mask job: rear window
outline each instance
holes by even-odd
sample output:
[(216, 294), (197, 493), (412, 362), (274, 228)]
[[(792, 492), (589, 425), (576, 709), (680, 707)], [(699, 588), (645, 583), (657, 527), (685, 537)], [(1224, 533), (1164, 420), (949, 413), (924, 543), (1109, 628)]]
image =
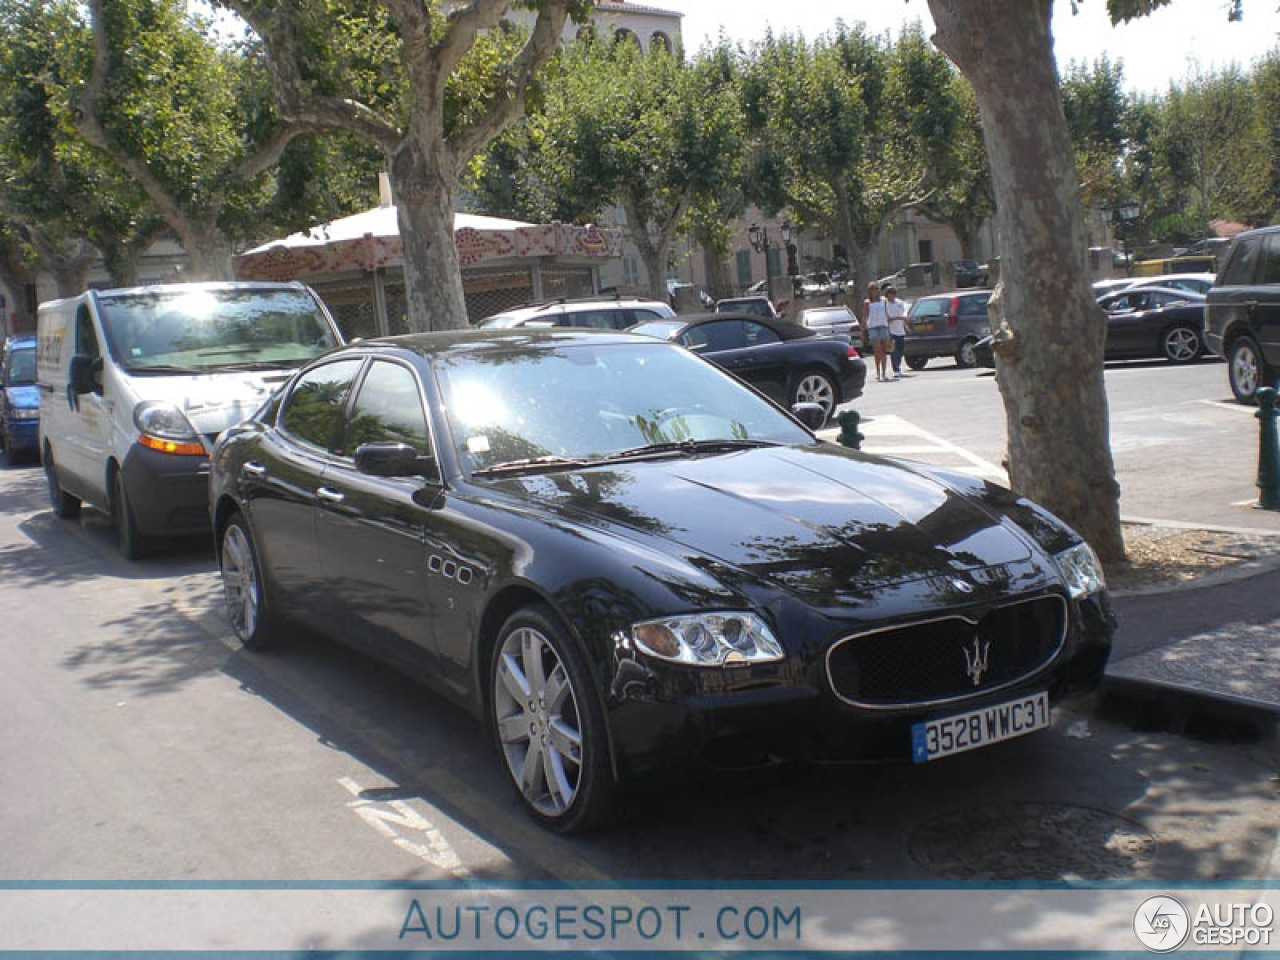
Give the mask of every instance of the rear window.
[(923, 317), (940, 316), (945, 314), (948, 301), (944, 299), (927, 299), (917, 301), (911, 310), (910, 317), (914, 318), (919, 317)]
[(1252, 283), (1259, 252), (1262, 245), (1262, 237), (1254, 237), (1241, 242), (1232, 256), (1224, 272), (1222, 281), (1223, 285), (1247, 285)]

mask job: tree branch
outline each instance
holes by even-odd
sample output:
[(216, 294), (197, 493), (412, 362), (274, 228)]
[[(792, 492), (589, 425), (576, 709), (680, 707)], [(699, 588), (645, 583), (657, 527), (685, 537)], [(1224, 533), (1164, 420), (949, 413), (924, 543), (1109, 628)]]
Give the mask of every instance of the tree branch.
[(553, 55), (564, 27), (570, 0), (549, 0), (539, 13), (532, 33), (521, 51), (504, 72), (498, 93), (490, 103), (487, 110), (471, 125), (454, 133), (450, 138), (450, 147), (456, 169), (462, 169), (468, 161), (523, 112), (527, 92), (537, 72)]
[[(509, 0), (471, 0), (448, 14), (445, 34), (432, 50), (441, 77), (446, 78), (451, 75), (473, 44), (478, 34), (497, 25), (510, 5)], [(404, 0), (388, 0), (388, 4), (402, 2)]]

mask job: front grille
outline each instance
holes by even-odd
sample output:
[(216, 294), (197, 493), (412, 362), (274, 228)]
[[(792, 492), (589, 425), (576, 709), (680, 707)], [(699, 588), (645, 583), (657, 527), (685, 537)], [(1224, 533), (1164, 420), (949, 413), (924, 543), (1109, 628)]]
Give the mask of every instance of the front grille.
[(991, 691), (1015, 682), (1035, 672), (1054, 658), (1065, 638), (1067, 608), (1063, 598), (1050, 595), (980, 610), (972, 615), (955, 615), (873, 630), (840, 640), (827, 654), (827, 673), (833, 690), (841, 699), (857, 705), (886, 708), (943, 701)]

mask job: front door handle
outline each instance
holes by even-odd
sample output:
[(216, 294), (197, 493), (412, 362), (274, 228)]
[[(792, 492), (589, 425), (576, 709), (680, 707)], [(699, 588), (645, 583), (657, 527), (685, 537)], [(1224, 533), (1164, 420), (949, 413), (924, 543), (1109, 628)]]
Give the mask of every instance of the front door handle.
[(316, 492), (317, 498), (324, 502), (337, 505), (343, 503), (345, 496), (344, 494), (326, 487), (319, 487)]
[(265, 477), (267, 471), (265, 466), (253, 461), (249, 461), (242, 465), (242, 472), (252, 477), (257, 478)]

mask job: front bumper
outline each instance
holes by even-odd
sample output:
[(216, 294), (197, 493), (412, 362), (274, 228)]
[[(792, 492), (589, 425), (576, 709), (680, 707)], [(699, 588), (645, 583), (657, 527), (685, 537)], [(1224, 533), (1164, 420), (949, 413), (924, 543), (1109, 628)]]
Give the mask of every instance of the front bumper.
[(209, 531), (208, 494), (210, 463), (207, 457), (168, 454), (135, 444), (125, 458), (122, 468), (122, 480), (137, 527), (146, 536), (180, 536), (198, 534)]
[(14, 451), (23, 450), (35, 450), (38, 446), (38, 419), (29, 419), (19, 420), (5, 419), (4, 430), (7, 446)]
[(1105, 592), (1069, 605), (1068, 628), (1061, 650), (1047, 665), (993, 691), (980, 690), (962, 700), (895, 709), (866, 709), (841, 701), (831, 688), (823, 662), (827, 644), (815, 645), (808, 653), (776, 665), (740, 669), (731, 681), (724, 671), (683, 669), (642, 658), (619, 660), (609, 694), (609, 723), (616, 777), (625, 784), (765, 767), (785, 762), (839, 764), (911, 760), (911, 725), (1017, 699), (1027, 694), (1047, 690), (1051, 703), (1090, 692), (1100, 683), (1109, 653), (1114, 622)]

